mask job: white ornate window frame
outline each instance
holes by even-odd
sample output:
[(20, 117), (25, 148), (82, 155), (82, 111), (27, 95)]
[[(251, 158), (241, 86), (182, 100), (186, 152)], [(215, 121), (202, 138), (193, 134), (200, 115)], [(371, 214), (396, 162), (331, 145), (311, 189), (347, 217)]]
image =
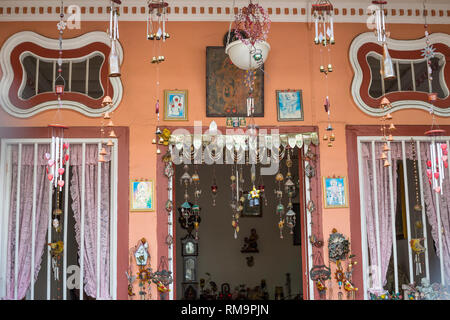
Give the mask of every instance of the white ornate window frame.
[[(31, 117), (43, 111), (57, 109), (59, 106), (56, 99), (53, 101), (46, 101), (27, 109), (23, 109), (19, 108), (12, 103), (9, 97), (9, 91), (14, 78), (14, 72), (11, 64), (10, 57), (13, 50), (20, 44), (26, 42), (30, 42), (47, 49), (54, 50), (59, 50), (59, 43), (58, 39), (51, 39), (30, 31), (24, 31), (15, 34), (6, 40), (0, 51), (0, 65), (3, 75), (0, 81), (0, 105), (7, 113), (15, 117), (22, 118), (26, 118)], [(112, 106), (93, 109), (79, 102), (68, 100), (62, 100), (63, 109), (67, 109), (79, 112), (89, 117), (100, 117), (107, 110), (115, 110), (121, 102), (123, 94), (123, 86), (120, 77), (108, 78), (112, 87), (114, 93), (112, 97)], [(99, 42), (110, 46), (110, 37), (104, 32), (97, 31), (87, 33), (77, 38), (67, 39), (63, 40), (63, 50), (72, 50), (83, 47), (92, 43)], [(119, 42), (117, 49), (121, 65), (123, 61), (123, 49)], [(104, 57), (106, 63), (108, 57)]]
[[(373, 32), (367, 32), (359, 35), (352, 41), (349, 52), (349, 59), (353, 69), (354, 75), (351, 87), (351, 91), (354, 101), (363, 112), (371, 116), (380, 116), (386, 113), (382, 109), (372, 107), (366, 104), (361, 96), (360, 91), (364, 75), (358, 60), (358, 51), (364, 44), (371, 43), (378, 43), (376, 36)], [(387, 41), (388, 48), (394, 50), (403, 51), (422, 50), (425, 46), (425, 40), (424, 38), (412, 40), (397, 40), (388, 38)], [(391, 102), (393, 108), (391, 112), (406, 109), (416, 109), (429, 111), (431, 105), (425, 101), (417, 100), (400, 100)], [(430, 44), (434, 44), (439, 43), (444, 44), (450, 47), (450, 35), (442, 33), (433, 33), (429, 35), (430, 40)], [(450, 106), (447, 108), (434, 108), (436, 116), (450, 117)], [(441, 83), (445, 83), (445, 78), (442, 78), (444, 74), (441, 74)], [(373, 52), (369, 52), (367, 55), (374, 54)], [(443, 87), (448, 89), (448, 84)], [(400, 60), (402, 59), (393, 59), (394, 60)]]

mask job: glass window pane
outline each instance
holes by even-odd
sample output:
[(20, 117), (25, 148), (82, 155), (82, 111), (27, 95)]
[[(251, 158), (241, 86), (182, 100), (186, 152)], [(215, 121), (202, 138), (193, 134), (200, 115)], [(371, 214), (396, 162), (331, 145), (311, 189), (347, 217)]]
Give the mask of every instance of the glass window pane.
[(411, 62), (409, 61), (403, 62), (405, 61), (399, 61), (398, 64), (399, 64), (399, 68), (401, 91), (414, 91), (412, 79)]
[(97, 55), (89, 59), (89, 82), (88, 95), (93, 98), (97, 99), (103, 96), (103, 89), (100, 83), (100, 71), (104, 60), (102, 56), (98, 55)]
[(432, 91), (438, 94), (438, 98), (440, 99), (444, 99), (448, 96), (448, 92), (444, 91), (444, 89), (441, 84), (440, 77), (442, 76), (443, 78), (443, 72), (442, 68), (444, 67), (445, 63), (444, 59), (441, 57), (435, 57), (431, 59), (432, 78)]
[(86, 79), (86, 61), (81, 61), (83, 62), (76, 62), (72, 63), (72, 79), (71, 92), (77, 92), (85, 94), (86, 92), (86, 85), (85, 87)]
[(24, 70), (25, 73), (24, 77), (26, 78), (25, 82), (25, 86), (20, 94), (21, 99), (29, 99), (35, 95), (35, 88), (36, 62), (36, 58), (32, 56), (27, 56), (23, 59), (22, 63)]
[(416, 87), (416, 91), (419, 92), (429, 92), (429, 86), (427, 78), (427, 66), (426, 61), (421, 61), (423, 62), (415, 62), (414, 65), (414, 72)]
[(398, 81), (397, 77), (398, 77), (396, 66), (396, 61), (393, 61), (394, 66), (394, 70), (396, 77), (392, 79), (386, 79), (384, 80), (385, 86), (385, 93), (395, 92), (399, 90), (398, 85)]
[(49, 62), (41, 60), (39, 62), (39, 71), (38, 90), (38, 94), (48, 92), (53, 92), (53, 62)]
[(369, 95), (373, 98), (378, 98), (382, 96), (381, 76), (380, 71), (380, 59), (372, 56), (368, 56), (367, 61), (371, 71), (371, 83), (369, 89)]

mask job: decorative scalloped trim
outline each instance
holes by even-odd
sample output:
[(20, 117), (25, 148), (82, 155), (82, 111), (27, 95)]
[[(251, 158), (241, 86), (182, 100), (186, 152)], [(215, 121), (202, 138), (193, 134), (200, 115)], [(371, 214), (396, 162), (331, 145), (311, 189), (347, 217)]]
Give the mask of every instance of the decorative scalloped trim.
[[(233, 14), (232, 2), (228, 0), (217, 0), (213, 1), (203, 0), (172, 0), (169, 5), (168, 12), (170, 21), (230, 21)], [(2, 0), (0, 6), (0, 21), (55, 21), (55, 13), (59, 13), (60, 1), (53, 0), (41, 1), (36, 6), (36, 1), (28, 0), (29, 1)], [(270, 18), (273, 22), (310, 22), (311, 0), (286, 0), (280, 1), (260, 0), (259, 4), (268, 10)], [(390, 0), (386, 8), (391, 23), (423, 23), (423, 7), (422, 2), (403, 0)], [(335, 22), (358, 23), (367, 23), (367, 11), (370, 1), (348, 1), (339, 0), (334, 3)], [(109, 1), (105, 0), (90, 1), (86, 0), (72, 0), (69, 5), (76, 5), (80, 8), (82, 21), (108, 21)], [(147, 8), (144, 0), (126, 0), (119, 8), (122, 21), (145, 21)], [(450, 24), (450, 3), (428, 3), (427, 8), (429, 12), (428, 19), (428, 24)], [(248, 1), (237, 0), (233, 13), (237, 13), (237, 9), (247, 5)]]
[[(354, 101), (363, 112), (371, 116), (376, 116), (378, 117), (384, 115), (387, 111), (369, 106), (364, 102), (360, 94), (360, 89), (363, 79), (363, 75), (361, 67), (358, 61), (358, 51), (364, 44), (372, 42), (374, 43), (378, 43), (376, 36), (373, 32), (367, 32), (359, 35), (352, 41), (349, 52), (349, 57), (354, 73), (351, 87), (351, 91)], [(423, 49), (425, 45), (425, 40), (424, 38), (413, 40), (396, 40), (388, 38), (387, 42), (389, 49), (392, 49), (402, 51), (407, 51)], [(407, 109), (416, 109), (429, 111), (431, 105), (425, 101), (415, 100), (402, 100), (398, 101), (392, 102), (392, 108), (391, 112)], [(429, 36), (431, 44), (442, 43), (450, 47), (450, 35), (442, 33), (434, 33)], [(434, 108), (435, 115), (446, 117), (450, 117), (450, 108)]]
[[(14, 78), (14, 73), (9, 58), (11, 53), (18, 44), (25, 42), (32, 42), (42, 47), (54, 50), (59, 50), (59, 43), (57, 39), (51, 39), (30, 31), (24, 31), (15, 34), (6, 40), (0, 51), (0, 67), (3, 72), (3, 76), (0, 82), (0, 105), (7, 113), (15, 117), (22, 118), (26, 118), (31, 117), (43, 111), (57, 109), (59, 106), (56, 101), (48, 101), (27, 109), (21, 109), (16, 107), (9, 99), (9, 90)], [(96, 109), (92, 109), (85, 105), (76, 101), (62, 100), (63, 109), (73, 110), (81, 113), (89, 117), (100, 117), (108, 108), (112, 111), (116, 109), (122, 100), (123, 92), (123, 86), (120, 77), (115, 78), (109, 78), (114, 94), (112, 98), (113, 106)], [(82, 47), (94, 42), (99, 42), (110, 45), (110, 37), (104, 32), (95, 31), (88, 33), (76, 38), (69, 39), (65, 39), (63, 44), (65, 50), (70, 50)], [(123, 61), (123, 49), (119, 42), (118, 49), (118, 53), (121, 65)]]

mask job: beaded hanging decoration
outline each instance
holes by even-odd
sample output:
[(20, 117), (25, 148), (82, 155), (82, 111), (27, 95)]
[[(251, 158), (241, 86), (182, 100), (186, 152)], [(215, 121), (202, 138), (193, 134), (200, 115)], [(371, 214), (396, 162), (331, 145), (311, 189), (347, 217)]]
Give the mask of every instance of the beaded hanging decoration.
[[(48, 124), (51, 135), (50, 152), (44, 153), (44, 158), (47, 163), (46, 172), (47, 178), (53, 186), (52, 190), (53, 195), (52, 226), (49, 245), (49, 253), (51, 256), (51, 266), (53, 274), (53, 279), (56, 281), (57, 295), (56, 299), (62, 299), (62, 294), (61, 289), (62, 285), (60, 275), (61, 262), (64, 249), (64, 244), (62, 236), (63, 216), (61, 206), (62, 191), (65, 184), (65, 179), (67, 179), (67, 163), (69, 160), (69, 145), (65, 140), (64, 134), (68, 127), (60, 124)], [(59, 48), (57, 64), (58, 66), (54, 89), (58, 102), (58, 108), (54, 119), (55, 123), (61, 121), (62, 96), (65, 88), (65, 81), (62, 75), (63, 53), (63, 34), (67, 25), (64, 19), (64, 3), (61, 1), (59, 16), (60, 20), (57, 24), (57, 28), (59, 36)]]
[(424, 27), (425, 29), (425, 37), (426, 45), (422, 52), (422, 56), (426, 59), (429, 89), (428, 99), (430, 106), (430, 112), (432, 119), (431, 129), (424, 134), (433, 138), (430, 145), (430, 158), (427, 162), (427, 174), (429, 182), (435, 192), (439, 194), (443, 195), (443, 184), (445, 177), (445, 172), (444, 168), (448, 168), (448, 145), (442, 142), (438, 142), (438, 137), (446, 134), (445, 130), (439, 128), (436, 119), (434, 111), (434, 103), (438, 97), (437, 93), (433, 93), (432, 88), (432, 79), (433, 81), (432, 72), (433, 72), (431, 59), (433, 59), (435, 55), (435, 50), (430, 43), (428, 28), (426, 7), (424, 0), (423, 7), (425, 23)]
[(278, 226), (280, 233), (280, 238), (283, 239), (283, 230), (285, 222), (285, 208), (282, 202), (283, 193), (282, 189), (281, 184), (284, 180), (284, 175), (280, 172), (278, 172), (275, 177), (276, 183), (277, 183), (277, 187), (274, 191), (277, 199), (278, 204), (276, 208), (276, 214), (278, 215), (279, 219)]

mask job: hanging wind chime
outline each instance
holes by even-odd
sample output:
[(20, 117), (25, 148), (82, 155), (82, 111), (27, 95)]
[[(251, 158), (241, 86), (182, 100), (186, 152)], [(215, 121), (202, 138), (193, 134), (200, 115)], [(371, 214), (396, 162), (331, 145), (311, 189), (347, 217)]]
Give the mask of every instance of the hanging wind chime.
[(109, 35), (111, 42), (111, 49), (109, 57), (109, 77), (121, 77), (120, 65), (120, 61), (119, 56), (117, 50), (117, 42), (119, 39), (119, 27), (118, 22), (119, 10), (119, 6), (122, 2), (119, 0), (111, 0), (110, 5), (110, 22)]
[(212, 206), (216, 206), (216, 199), (218, 191), (218, 188), (216, 178), (215, 167), (213, 164), (213, 173), (212, 177), (211, 192), (212, 197), (213, 201), (212, 202)]
[[(198, 239), (198, 233), (199, 225), (201, 221), (200, 212), (201, 210), (198, 204), (198, 200), (202, 191), (199, 189), (199, 185), (200, 179), (198, 173), (195, 171), (192, 177), (189, 173), (189, 168), (186, 164), (184, 167), (184, 173), (180, 179), (180, 183), (185, 186), (184, 198), (184, 202), (178, 209), (179, 215), (180, 213), (179, 221), (182, 228), (187, 230), (190, 235), (195, 229), (195, 239)], [(193, 183), (194, 185), (194, 203), (189, 202), (188, 187)]]
[[(319, 0), (314, 4), (312, 4), (312, 15), (314, 20), (315, 34), (314, 43), (320, 46), (320, 54), (321, 64), (319, 70), (325, 75), (326, 85), (326, 96), (324, 102), (324, 108), (328, 118), (328, 125), (326, 130), (330, 134), (324, 134), (323, 139), (324, 141), (328, 141), (328, 147), (332, 147), (335, 137), (331, 123), (331, 107), (329, 93), (328, 73), (333, 72), (333, 67), (331, 61), (331, 45), (335, 45), (334, 28), (333, 18), (334, 16), (333, 6), (329, 0)], [(326, 67), (324, 66), (323, 47), (327, 48), (328, 63)]]
[(276, 214), (278, 215), (279, 219), (278, 226), (280, 233), (280, 238), (283, 239), (283, 231), (285, 220), (284, 222), (285, 210), (284, 206), (282, 203), (283, 192), (282, 190), (281, 183), (283, 182), (284, 178), (283, 174), (280, 172), (278, 172), (275, 177), (276, 183), (277, 183), (277, 187), (274, 191), (278, 202), (276, 209)]
[(425, 59), (427, 64), (427, 69), (429, 89), (428, 99), (430, 106), (430, 113), (432, 118), (432, 122), (430, 130), (426, 131), (425, 135), (429, 136), (433, 139), (430, 144), (430, 158), (427, 162), (427, 174), (428, 180), (434, 191), (439, 194), (443, 195), (443, 183), (445, 176), (445, 172), (444, 168), (448, 168), (448, 145), (444, 142), (439, 142), (438, 137), (446, 134), (445, 130), (441, 129), (437, 123), (434, 111), (434, 104), (438, 97), (437, 93), (433, 93), (432, 84), (433, 77), (432, 76), (431, 60), (435, 55), (435, 50), (430, 42), (428, 29), (427, 16), (425, 12), (425, 4), (424, 2), (425, 34), (426, 47), (422, 51), (422, 55)]
[(286, 165), (288, 169), (286, 176), (285, 187), (285, 192), (288, 198), (288, 203), (287, 207), (288, 211), (286, 213), (285, 217), (285, 221), (287, 226), (290, 230), (290, 234), (293, 234), (293, 230), (296, 223), (296, 219), (295, 212), (292, 210), (293, 208), (292, 200), (295, 196), (296, 187), (292, 179), (291, 169), (292, 165), (291, 154), (292, 149), (288, 147), (287, 154)]
[[(51, 131), (51, 136), (50, 153), (45, 153), (44, 157), (47, 163), (46, 173), (48, 179), (53, 186), (52, 191), (54, 194), (54, 202), (52, 214), (52, 230), (48, 230), (51, 232), (51, 241), (48, 245), (50, 250), (52, 271), (53, 271), (54, 280), (58, 282), (58, 299), (61, 292), (60, 283), (60, 278), (59, 274), (61, 263), (61, 257), (64, 247), (64, 243), (62, 240), (62, 216), (61, 201), (62, 191), (65, 184), (64, 175), (66, 172), (66, 164), (69, 159), (69, 144), (65, 141), (64, 132), (69, 128), (60, 124), (49, 124), (48, 126)], [(60, 20), (57, 26), (59, 37), (59, 56), (57, 61), (58, 69), (58, 75), (55, 80), (55, 92), (57, 96), (58, 103), (58, 107), (55, 118), (60, 117), (60, 111), (62, 107), (62, 97), (65, 87), (65, 81), (62, 75), (63, 53), (63, 34), (67, 24), (64, 20), (64, 6), (61, 1), (60, 12)]]
[(234, 232), (234, 238), (237, 239), (237, 235), (239, 231), (239, 219), (241, 214), (243, 210), (243, 202), (245, 199), (241, 199), (240, 192), (239, 183), (243, 180), (239, 178), (238, 165), (232, 165), (232, 172), (230, 177), (231, 183), (230, 188), (231, 186), (231, 200), (230, 204), (232, 211), (232, 225)]
[(388, 158), (387, 153), (390, 149), (388, 143), (389, 142), (393, 141), (393, 137), (392, 133), (396, 128), (392, 121), (393, 118), (390, 112), (389, 112), (392, 107), (389, 100), (385, 97), (383, 97), (380, 104), (380, 108), (387, 114), (381, 117), (382, 124), (380, 129), (383, 135), (382, 140), (384, 142), (382, 151), (381, 158), (384, 162), (384, 167), (389, 167), (390, 165)]
[[(155, 137), (151, 143), (159, 145), (163, 143), (161, 135), (162, 133), (159, 127), (160, 117), (160, 81), (159, 76), (160, 72), (159, 68), (159, 64), (165, 61), (165, 57), (162, 54), (161, 42), (164, 42), (171, 37), (166, 31), (166, 27), (168, 3), (161, 0), (150, 0), (148, 3), (147, 30), (147, 39), (153, 41), (153, 56), (151, 62), (152, 64), (156, 64), (156, 97), (155, 110), (157, 121), (155, 135)], [(159, 154), (161, 153), (159, 146), (157, 146), (156, 153)]]

